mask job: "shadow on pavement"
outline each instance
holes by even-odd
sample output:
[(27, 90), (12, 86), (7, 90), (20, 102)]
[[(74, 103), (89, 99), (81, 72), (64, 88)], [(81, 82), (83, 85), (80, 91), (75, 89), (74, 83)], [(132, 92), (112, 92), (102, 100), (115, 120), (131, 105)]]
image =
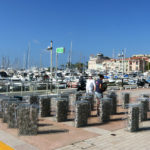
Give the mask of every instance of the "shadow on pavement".
[(52, 124), (51, 124), (42, 123), (38, 124), (38, 127), (50, 126), (54, 125)]
[(38, 134), (46, 134), (59, 133), (69, 132), (69, 130), (65, 129), (61, 130), (48, 130), (42, 131), (38, 131)]
[(110, 121), (121, 121), (125, 118), (117, 118), (115, 119), (110, 119)]
[(149, 131), (150, 129), (150, 127), (143, 127), (138, 130), (139, 131)]
[(108, 122), (104, 123), (91, 123), (87, 124), (86, 128), (87, 127), (94, 126), (103, 125), (107, 123)]
[(114, 115), (123, 115), (127, 113), (128, 112), (118, 112)]

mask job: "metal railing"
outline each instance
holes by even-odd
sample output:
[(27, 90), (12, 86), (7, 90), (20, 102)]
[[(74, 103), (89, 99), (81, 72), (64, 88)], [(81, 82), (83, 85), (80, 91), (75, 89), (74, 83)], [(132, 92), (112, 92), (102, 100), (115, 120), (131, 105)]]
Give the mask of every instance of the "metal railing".
[[(8, 95), (12, 93), (17, 93), (21, 95), (23, 95), (23, 93), (36, 93), (40, 92), (45, 93), (54, 93), (58, 92), (61, 88), (66, 88), (66, 87), (65, 83), (64, 85), (57, 83), (53, 84), (55, 83), (47, 82), (37, 82), (34, 81), (30, 82), (1, 82), (0, 85), (0, 93), (6, 94)], [(52, 92), (51, 89), (51, 85), (52, 87)]]

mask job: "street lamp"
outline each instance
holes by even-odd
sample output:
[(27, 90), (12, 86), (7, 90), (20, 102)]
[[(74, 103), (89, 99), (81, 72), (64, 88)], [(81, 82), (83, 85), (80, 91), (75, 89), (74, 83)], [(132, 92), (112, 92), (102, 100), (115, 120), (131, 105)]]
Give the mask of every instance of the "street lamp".
[(50, 65), (51, 79), (51, 83), (50, 87), (51, 93), (52, 91), (52, 68), (53, 70), (52, 66), (53, 68), (52, 61), (52, 53), (53, 45), (53, 41), (51, 39), (50, 47), (49, 47), (46, 49), (50, 51), (50, 62), (51, 60)]
[(118, 57), (121, 58), (122, 58), (122, 84), (121, 82), (123, 88), (123, 83), (124, 71), (124, 50), (122, 50), (122, 54), (118, 54)]
[(121, 58), (122, 58), (122, 77), (124, 74), (124, 53), (122, 49), (122, 54), (118, 54), (118, 57)]

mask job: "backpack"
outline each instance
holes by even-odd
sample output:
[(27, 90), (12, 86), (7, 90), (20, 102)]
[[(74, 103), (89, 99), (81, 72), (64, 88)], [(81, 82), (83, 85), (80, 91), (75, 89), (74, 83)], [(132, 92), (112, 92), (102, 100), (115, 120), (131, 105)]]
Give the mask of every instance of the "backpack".
[(103, 92), (106, 91), (107, 87), (107, 83), (102, 83), (102, 85), (101, 89)]

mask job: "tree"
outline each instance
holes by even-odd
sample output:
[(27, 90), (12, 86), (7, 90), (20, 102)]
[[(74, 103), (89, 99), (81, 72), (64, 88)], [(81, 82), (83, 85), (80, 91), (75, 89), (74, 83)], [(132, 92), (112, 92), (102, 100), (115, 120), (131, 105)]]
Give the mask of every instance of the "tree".
[(61, 69), (65, 69), (65, 65), (63, 64), (61, 65), (60, 66)]
[(75, 67), (80, 71), (78, 72), (82, 72), (84, 67), (84, 64), (79, 62), (75, 64)]
[(150, 70), (150, 62), (147, 62), (146, 67), (146, 71), (149, 70)]

